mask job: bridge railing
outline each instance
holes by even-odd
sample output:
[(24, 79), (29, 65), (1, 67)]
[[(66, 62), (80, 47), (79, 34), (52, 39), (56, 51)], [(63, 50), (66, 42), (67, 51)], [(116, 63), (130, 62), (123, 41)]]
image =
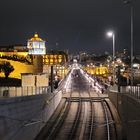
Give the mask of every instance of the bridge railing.
[(140, 86), (128, 86), (124, 87), (121, 87), (121, 92), (124, 93), (128, 94), (138, 99), (140, 99)]
[(45, 86), (38, 87), (28, 86), (26, 87), (0, 87), (0, 98), (3, 97), (13, 97), (28, 96), (33, 95), (42, 94), (50, 92), (49, 89), (49, 87), (47, 86), (43, 87)]

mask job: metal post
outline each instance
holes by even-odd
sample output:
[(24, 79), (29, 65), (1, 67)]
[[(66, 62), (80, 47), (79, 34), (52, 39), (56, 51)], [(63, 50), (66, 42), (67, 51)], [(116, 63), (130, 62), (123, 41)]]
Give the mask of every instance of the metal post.
[(33, 89), (33, 85), (32, 87), (32, 96), (34, 92)]
[(115, 34), (113, 32), (113, 62), (115, 59)]
[(115, 33), (113, 31), (113, 36), (112, 34), (113, 40), (113, 85), (115, 82)]
[(112, 55), (113, 67), (113, 74), (112, 72), (113, 76), (113, 79), (112, 80), (114, 84), (115, 80), (115, 60), (114, 62), (115, 58), (115, 33), (113, 31), (109, 31), (108, 33), (107, 31), (107, 36), (112, 38), (113, 44), (112, 43), (113, 47)]
[(28, 85), (27, 87), (27, 97), (28, 95)]
[(120, 71), (120, 67), (119, 65), (117, 74), (118, 80), (118, 92), (120, 92), (120, 86), (121, 81), (120, 77), (121, 79)]
[(131, 24), (130, 26), (131, 30), (131, 89), (132, 91), (133, 81), (133, 49), (134, 45), (133, 38), (133, 17), (134, 13), (133, 0), (124, 0), (124, 4), (129, 4), (130, 6), (131, 14), (130, 12), (131, 16), (130, 14), (131, 18), (130, 16), (131, 20), (130, 18), (131, 22), (130, 20)]
[(133, 39), (133, 5), (131, 1), (131, 86), (133, 86), (133, 44), (134, 46)]
[(51, 66), (51, 80), (50, 78), (51, 82), (51, 92), (53, 92), (53, 66)]

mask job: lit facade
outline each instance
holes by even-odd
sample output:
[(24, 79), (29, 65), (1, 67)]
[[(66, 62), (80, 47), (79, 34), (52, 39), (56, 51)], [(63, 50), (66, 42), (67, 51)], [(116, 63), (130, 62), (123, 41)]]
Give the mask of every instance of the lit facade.
[(46, 52), (45, 41), (44, 41), (40, 38), (39, 38), (38, 34), (34, 34), (34, 37), (28, 40), (27, 45), (28, 50), (29, 54), (36, 55), (42, 55), (46, 54)]
[(86, 68), (85, 66), (85, 70), (89, 73), (95, 75), (103, 76), (107, 76), (109, 73), (109, 72), (107, 67), (99, 66), (101, 67), (93, 67), (87, 66)]
[[(36, 74), (40, 73), (45, 72), (49, 73), (50, 66), (54, 65), (54, 72), (57, 74), (63, 75), (60, 73), (64, 73), (66, 72), (65, 68), (63, 68), (68, 60), (67, 55), (65, 52), (56, 50), (58, 51), (50, 50), (52, 51), (47, 50), (46, 52), (46, 48), (45, 41), (44, 41), (40, 38), (39, 38), (38, 34), (34, 34), (34, 35), (35, 36), (28, 40), (27, 45), (27, 46), (11, 46), (3, 47), (0, 51), (0, 62), (3, 61), (11, 62), (10, 63), (14, 68), (15, 70), (11, 73), (9, 77), (17, 78), (21, 79), (21, 73), (31, 73)], [(0, 73), (0, 76), (3, 76), (2, 73)]]
[(66, 56), (63, 54), (64, 55), (60, 54), (47, 54), (43, 56), (43, 64), (48, 65), (59, 65), (63, 63), (64, 65), (66, 62)]
[[(38, 57), (42, 56), (43, 57), (43, 61), (41, 63), (43, 62), (43, 72), (48, 72), (50, 68), (51, 65), (55, 66), (54, 67), (54, 73), (57, 73), (59, 75), (64, 75), (66, 74), (66, 70), (63, 67), (67, 62), (68, 61), (67, 54), (62, 51), (47, 51), (45, 55), (29, 55), (28, 51), (29, 50), (25, 49), (21, 51), (21, 49), (11, 49), (8, 51), (0, 51), (0, 62), (2, 61), (6, 61), (10, 62), (11, 66), (12, 64), (15, 70), (11, 73), (9, 77), (11, 77), (21, 79), (21, 73), (36, 73), (37, 70), (36, 69), (35, 64), (39, 66), (40, 66), (39, 61), (35, 61), (35, 58)], [(0, 77), (4, 77), (4, 74), (2, 73), (0, 73)]]
[[(54, 52), (53, 54), (50, 52), (44, 55), (43, 56), (43, 64), (46, 65), (54, 65), (61, 64), (59, 65), (64, 64), (67, 62), (67, 57), (65, 53), (62, 54), (61, 52), (57, 51), (56, 55)], [(0, 51), (0, 59), (4, 59), (4, 58), (9, 60), (13, 60), (17, 59), (17, 61), (19, 60), (20, 62), (20, 58), (22, 60), (26, 59), (30, 61), (31, 64), (32, 62), (31, 63), (32, 59), (32, 58), (27, 51), (23, 52), (20, 52), (16, 51), (18, 52), (13, 51), (9, 52)]]

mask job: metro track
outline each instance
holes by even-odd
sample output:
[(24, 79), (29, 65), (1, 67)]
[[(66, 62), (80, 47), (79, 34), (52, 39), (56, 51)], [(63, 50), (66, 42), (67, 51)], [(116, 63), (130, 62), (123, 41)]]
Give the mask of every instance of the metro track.
[[(68, 117), (68, 113), (70, 112), (70, 109), (73, 104), (75, 102), (76, 103), (77, 103), (78, 108), (77, 106), (76, 114), (71, 127), (68, 131), (68, 134), (65, 134), (65, 131), (64, 131), (63, 135), (65, 135), (64, 140), (65, 138), (68, 140), (79, 139), (80, 137), (84, 140), (86, 137), (86, 140), (91, 140), (93, 139), (98, 140), (98, 137), (100, 140), (100, 137), (96, 134), (95, 133), (99, 131), (106, 140), (114, 140), (114, 134), (116, 138), (116, 132), (114, 124), (114, 121), (111, 115), (110, 110), (106, 104), (106, 101), (101, 99), (102, 100), (95, 100), (97, 101), (92, 100), (84, 102), (83, 103), (79, 97), (79, 100), (73, 102), (73, 100), (71, 101), (70, 99), (65, 102), (65, 106), (61, 111), (59, 115), (59, 117), (57, 117), (57, 121), (53, 121), (55, 122), (51, 125), (54, 127), (48, 129), (49, 131), (45, 133), (48, 134), (44, 137), (44, 140), (48, 140), (57, 139), (57, 138), (62, 127), (62, 125), (65, 125), (65, 128), (68, 129), (65, 123), (66, 118)], [(97, 114), (98, 114), (95, 109), (95, 104), (100, 104), (101, 106), (103, 116), (102, 119), (102, 123), (100, 124), (96, 118), (100, 116), (96, 115)], [(89, 118), (86, 118), (82, 117), (86, 109), (84, 109), (85, 104), (87, 104), (88, 108), (90, 108)], [(82, 120), (86, 120), (89, 119), (88, 123), (85, 125), (89, 128), (85, 129), (85, 127), (82, 135), (81, 132), (80, 125), (82, 129)], [(88, 131), (86, 134), (85, 130), (89, 130)], [(41, 138), (42, 140), (43, 140), (43, 138)]]
[[(84, 81), (84, 85), (81, 80), (80, 84), (72, 85), (71, 92), (70, 91), (67, 97), (63, 97), (62, 99), (64, 102), (61, 107), (57, 114), (54, 114), (55, 117), (52, 117), (44, 129), (44, 131), (42, 130), (36, 138), (35, 140), (87, 140), (117, 140), (117, 132), (115, 124), (115, 121), (113, 116), (109, 105), (107, 101), (106, 102), (107, 97), (101, 97), (99, 93), (87, 90), (89, 87), (89, 85)], [(80, 76), (79, 75), (78, 79), (74, 79), (75, 81), (76, 82), (80, 80)], [(79, 88), (83, 86), (86, 85), (86, 86), (87, 87)], [(83, 78), (82, 76), (82, 80), (85, 80)], [(85, 88), (86, 90), (82, 90)]]

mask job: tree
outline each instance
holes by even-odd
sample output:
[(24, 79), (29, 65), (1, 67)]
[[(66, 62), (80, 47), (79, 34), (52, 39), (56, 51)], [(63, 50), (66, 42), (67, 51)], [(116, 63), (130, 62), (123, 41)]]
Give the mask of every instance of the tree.
[(0, 72), (2, 72), (2, 64), (0, 64)]
[(1, 71), (4, 72), (5, 78), (9, 78), (7, 77), (11, 74), (10, 73), (14, 71), (14, 67), (9, 63), (11, 62), (5, 62), (1, 64)]

